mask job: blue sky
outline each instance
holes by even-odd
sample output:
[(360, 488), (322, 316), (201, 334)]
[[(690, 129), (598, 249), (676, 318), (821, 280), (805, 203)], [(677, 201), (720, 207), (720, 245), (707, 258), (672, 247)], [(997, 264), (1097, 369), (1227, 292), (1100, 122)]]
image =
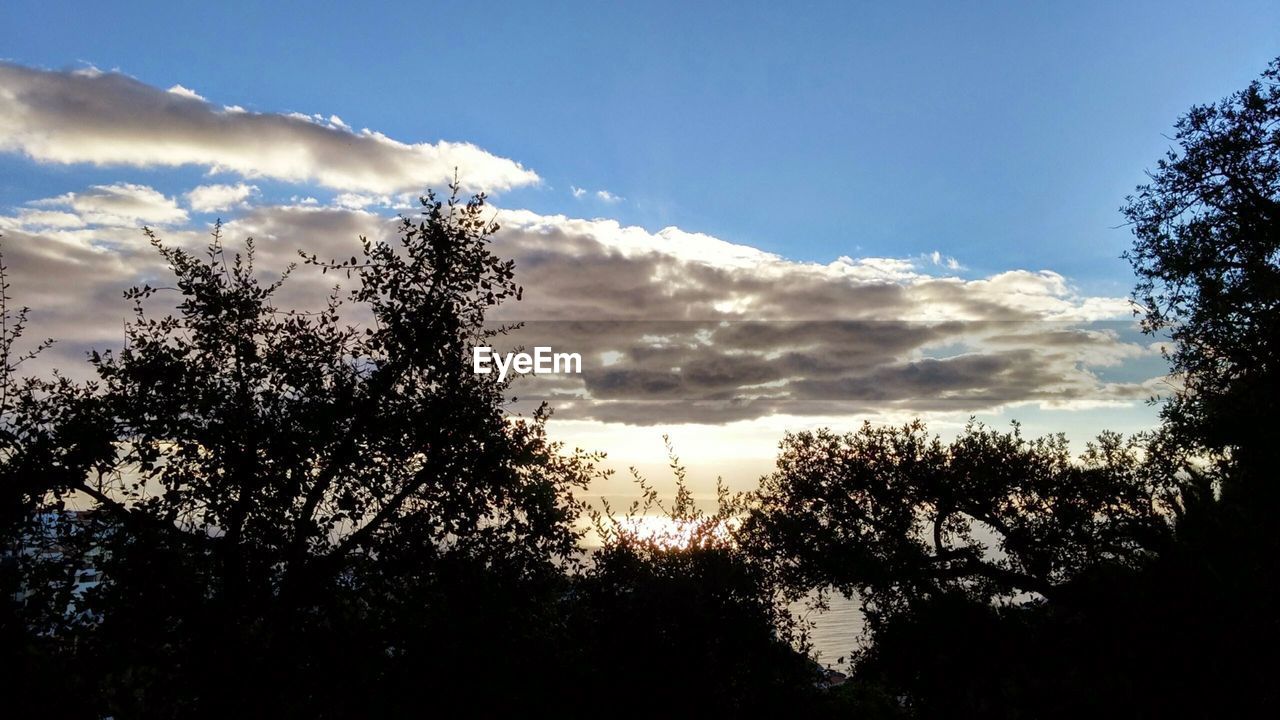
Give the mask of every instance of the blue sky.
[[(1190, 104), (1221, 96), (1247, 83), (1280, 48), (1280, 5), (1273, 3), (814, 3), (792, 8), (780, 3), (578, 3), (392, 4), (192, 3), (74, 4), (12, 0), (0, 8), (0, 55), (20, 64), (57, 69), (87, 64), (122, 71), (159, 88), (181, 83), (213, 101), (258, 111), (336, 114), (356, 128), (369, 127), (404, 141), (465, 140), (538, 171), (544, 183), (508, 193), (502, 202), (543, 212), (608, 216), (654, 229), (673, 224), (804, 260), (827, 262), (840, 255), (910, 256), (939, 249), (978, 273), (1018, 267), (1055, 269), (1089, 292), (1124, 293), (1131, 281), (1118, 256), (1129, 242), (1116, 209), (1168, 143), (1162, 135)], [(29, 163), (11, 155), (0, 158), (0, 204), (29, 200), (33, 187), (61, 191), (67, 175), (98, 182), (110, 172), (75, 166), (30, 172)], [(570, 186), (607, 190), (625, 199), (617, 204), (570, 196)], [(157, 172), (153, 185), (184, 185), (198, 170)]]

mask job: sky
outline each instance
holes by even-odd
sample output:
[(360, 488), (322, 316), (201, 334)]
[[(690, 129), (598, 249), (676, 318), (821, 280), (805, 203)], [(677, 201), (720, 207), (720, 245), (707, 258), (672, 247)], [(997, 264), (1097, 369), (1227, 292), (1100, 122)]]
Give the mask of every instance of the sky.
[[(1132, 275), (1120, 255), (1130, 242), (1117, 208), (1167, 147), (1173, 121), (1189, 107), (1241, 89), (1280, 49), (1280, 6), (1272, 2), (1198, 3), (550, 3), (422, 4), (153, 3), (74, 5), (10, 1), (0, 8), (0, 226), (18, 300), (33, 307), (37, 327), (66, 340), (56, 358), (69, 362), (86, 346), (119, 342), (120, 288), (161, 271), (137, 232), (146, 223), (180, 242), (198, 243), (214, 217), (228, 219), (232, 236), (254, 234), (281, 263), (306, 242), (340, 250), (360, 232), (383, 236), (417, 190), (444, 185), (455, 168), (468, 189), (489, 191), (505, 227), (498, 246), (514, 258), (531, 297), (509, 316), (548, 321), (540, 331), (587, 354), (587, 373), (539, 387), (559, 403), (562, 433), (642, 465), (661, 450), (665, 430), (696, 464), (746, 476), (765, 467), (783, 429), (922, 415), (947, 429), (974, 415), (998, 424), (1020, 417), (1034, 431), (1134, 430), (1152, 424), (1155, 411), (1143, 401), (1164, 384), (1158, 352), (1126, 322)], [(563, 324), (574, 319), (607, 323), (585, 334)], [(636, 335), (634, 321), (666, 323)]]

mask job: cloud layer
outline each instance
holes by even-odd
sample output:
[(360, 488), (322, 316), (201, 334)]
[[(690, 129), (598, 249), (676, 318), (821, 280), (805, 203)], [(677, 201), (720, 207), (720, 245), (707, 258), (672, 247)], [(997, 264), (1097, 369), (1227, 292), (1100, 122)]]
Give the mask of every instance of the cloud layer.
[(456, 168), (463, 186), (475, 190), (498, 191), (539, 182), (537, 174), (516, 162), (493, 155), (467, 142), (404, 143), (370, 130), (354, 131), (338, 118), (249, 112), (237, 107), (218, 107), (182, 85), (164, 91), (115, 72), (86, 71), (54, 72), (0, 63), (0, 151), (21, 152), (38, 161), (63, 164), (82, 163), (147, 167), (193, 165), (249, 177), (315, 184), (338, 190), (380, 193), (419, 192), (424, 186), (439, 186), (453, 179)]
[[(1152, 381), (1113, 382), (1098, 372), (1153, 355), (1130, 334), (1124, 299), (1081, 296), (1056, 272), (1013, 271), (974, 280), (940, 274), (931, 259), (840, 258), (828, 265), (801, 263), (708, 236), (668, 228), (655, 233), (615, 222), (502, 210), (494, 251), (515, 260), (525, 300), (499, 309), (494, 321), (527, 321), (508, 342), (582, 354), (583, 375), (523, 378), (514, 390), (524, 405), (549, 399), (563, 418), (642, 425), (683, 422), (720, 424), (774, 415), (829, 416), (879, 413), (981, 412), (1024, 403), (1061, 408), (1134, 403), (1152, 394)], [(163, 270), (137, 231), (120, 227), (95, 198), (111, 194), (97, 188), (34, 204), (0, 221), (17, 300), (35, 308), (33, 333), (63, 338), (60, 359), (69, 360), (89, 344), (115, 345), (125, 307), (118, 292), (130, 283), (163, 277)], [(263, 269), (280, 269), (295, 258), (297, 249), (340, 257), (352, 254), (360, 234), (388, 239), (396, 229), (394, 220), (365, 210), (319, 205), (266, 205), (245, 210), (224, 228), (228, 238), (256, 237)], [(291, 280), (283, 302), (303, 307), (324, 295), (332, 279), (299, 271)], [(203, 232), (176, 226), (165, 233), (170, 241), (199, 247), (206, 239)], [(69, 217), (63, 225), (38, 220), (28, 210), (56, 205)], [(131, 187), (136, 197), (164, 196), (137, 186)]]

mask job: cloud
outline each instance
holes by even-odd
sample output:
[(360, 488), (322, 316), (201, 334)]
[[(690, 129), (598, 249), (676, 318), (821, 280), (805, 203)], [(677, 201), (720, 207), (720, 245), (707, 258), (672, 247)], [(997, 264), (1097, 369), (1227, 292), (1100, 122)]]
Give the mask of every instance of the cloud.
[[(527, 377), (513, 389), (524, 405), (548, 399), (561, 419), (644, 425), (679, 423), (723, 424), (770, 417), (867, 416), (938, 412), (975, 413), (1028, 404), (1046, 408), (1078, 408), (1139, 403), (1151, 394), (1156, 380), (1113, 383), (1104, 372), (1151, 355), (1145, 340), (1133, 331), (1126, 299), (1081, 295), (1061, 274), (1017, 269), (973, 280), (937, 275), (931, 258), (840, 258), (828, 264), (802, 263), (709, 236), (669, 227), (655, 232), (611, 221), (541, 215), (521, 210), (500, 210), (493, 251), (514, 260), (525, 301), (502, 306), (493, 321), (528, 321), (507, 342), (582, 354), (583, 375)], [(33, 335), (64, 337), (63, 352), (116, 338), (125, 309), (118, 299), (121, 288), (164, 275), (162, 266), (137, 232), (112, 225), (86, 227), (22, 211), (2, 219), (16, 302), (33, 306)], [(259, 268), (282, 269), (304, 248), (321, 256), (348, 257), (358, 246), (358, 236), (390, 240), (397, 221), (366, 210), (299, 203), (285, 206), (257, 205), (228, 221), (223, 232), (232, 244), (250, 235), (257, 240)], [(325, 295), (333, 278), (298, 271), (286, 286), (280, 304), (304, 308)], [(203, 229), (176, 228), (164, 232), (166, 240), (196, 248), (208, 240)], [(98, 188), (64, 197), (95, 197)]]
[(4, 261), (9, 271), (10, 295), (17, 305), (30, 306), (32, 322), (22, 341), (27, 348), (42, 338), (53, 338), (59, 342), (23, 370), (37, 371), (51, 367), (65, 368), (71, 376), (84, 377), (88, 372), (83, 352), (92, 347), (118, 348), (122, 339), (122, 320), (130, 313), (121, 291), (140, 278), (163, 278), (164, 265), (138, 229), (113, 227), (61, 230), (14, 227), (10, 217), (0, 221)]
[(234, 185), (216, 184), (199, 186), (186, 193), (187, 202), (190, 208), (198, 212), (211, 212), (233, 208), (241, 205), (252, 195), (258, 192), (257, 186), (240, 183)]
[[(119, 227), (137, 227), (143, 225), (170, 225), (187, 221), (188, 215), (173, 199), (148, 186), (128, 183), (118, 183), (110, 185), (96, 185), (82, 192), (71, 192), (52, 198), (34, 201), (28, 204), (42, 208), (65, 208), (72, 212), (59, 211), (55, 213), (28, 213), (18, 216), (23, 223), (38, 225), (43, 224), (67, 227), (82, 225), (99, 225)], [(56, 216), (58, 222), (48, 222)]]
[(935, 250), (926, 256), (935, 266), (944, 267), (949, 270), (960, 270), (964, 267), (953, 257), (945, 256), (939, 251)]
[(37, 228), (78, 228), (86, 225), (85, 220), (75, 213), (62, 210), (43, 210), (28, 208), (18, 210), (18, 216), (4, 220), (6, 225)]
[(179, 84), (175, 84), (168, 89), (167, 92), (194, 100), (205, 101), (206, 99), (194, 91)]
[(564, 418), (643, 424), (692, 422), (718, 424), (785, 414), (790, 416), (989, 411), (1020, 404), (1065, 408), (1135, 403), (1151, 395), (1150, 382), (1112, 383), (1098, 373), (1146, 353), (1133, 332), (1126, 299), (1082, 296), (1057, 272), (1016, 270), (972, 280), (932, 275), (932, 257), (922, 264), (907, 259), (842, 257), (828, 264), (802, 263), (705, 235), (668, 227), (655, 233), (605, 220), (587, 220), (503, 210), (496, 252), (515, 259), (525, 301), (499, 310), (499, 319), (527, 321), (509, 342), (582, 353), (583, 376), (524, 378), (518, 389), (522, 400), (550, 399)]
[(393, 207), (397, 202), (392, 198), (388, 196), (377, 196), (355, 193), (342, 193), (333, 198), (333, 205), (344, 208), (356, 210), (378, 205), (385, 207)]
[(456, 173), (467, 189), (497, 191), (540, 182), (536, 172), (464, 142), (405, 143), (367, 129), (354, 133), (340, 118), (251, 112), (238, 107), (218, 107), (178, 84), (166, 92), (121, 74), (93, 69), (69, 72), (43, 71), (0, 62), (0, 151), (23, 153), (36, 161), (61, 164), (84, 163), (145, 167), (196, 165), (214, 172), (232, 172), (248, 178), (269, 178), (298, 183), (313, 183), (341, 191), (383, 193), (414, 191), (451, 181)]
[[(625, 199), (605, 189), (601, 189), (590, 193), (598, 200), (610, 204), (615, 204)], [(577, 199), (583, 198), (590, 192), (587, 189), (575, 186), (570, 186), (570, 191), (572, 196)]]

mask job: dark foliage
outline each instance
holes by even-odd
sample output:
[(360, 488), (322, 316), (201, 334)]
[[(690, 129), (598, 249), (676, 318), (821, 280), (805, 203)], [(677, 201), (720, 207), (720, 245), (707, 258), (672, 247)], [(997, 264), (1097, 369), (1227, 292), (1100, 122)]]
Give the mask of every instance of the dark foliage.
[(1170, 359), (1181, 386), (1164, 407), (1164, 418), (1186, 439), (1210, 451), (1260, 454), (1259, 462), (1274, 463), (1279, 436), (1274, 416), (1276, 398), (1280, 396), (1280, 235), (1280, 62), (1279, 58), (1250, 86), (1216, 104), (1195, 106), (1177, 122), (1173, 148), (1150, 175), (1150, 183), (1140, 186), (1123, 209), (1137, 240), (1127, 256), (1140, 279), (1135, 292), (1146, 330), (1172, 339)]
[(797, 594), (829, 587), (860, 596), (872, 626), (901, 612), (909, 612), (914, 601), (951, 592), (985, 603), (1031, 593), (1050, 600), (1071, 593), (1071, 582), (1085, 570), (1108, 564), (1135, 567), (1167, 544), (1173, 487), (1161, 461), (1144, 454), (1140, 441), (1105, 433), (1078, 459), (1071, 457), (1064, 436), (1027, 441), (1018, 432), (1000, 433), (972, 424), (953, 442), (945, 446), (918, 422), (901, 428), (865, 426), (857, 432), (839, 436), (826, 430), (786, 435), (775, 472), (764, 479), (742, 534), (754, 553), (770, 559), (782, 583)]
[[(563, 566), (576, 556), (580, 505), (573, 495), (592, 475), (592, 456), (564, 452), (544, 436), (545, 413), (518, 420), (505, 413), (504, 385), (469, 370), (470, 348), (494, 332), (481, 329), (485, 310), (519, 294), (511, 263), (491, 255), (482, 197), (465, 204), (425, 197), (421, 219), (404, 219), (399, 246), (363, 242), (362, 256), (336, 262), (304, 257), (307, 266), (355, 280), (352, 292), (333, 292), (316, 312), (279, 309), (274, 301), (289, 273), (267, 284), (253, 268), (252, 241), (245, 256), (227, 252), (217, 231), (203, 258), (150, 237), (174, 273), (173, 288), (137, 287), (126, 294), (137, 304), (123, 350), (90, 354), (96, 381), (16, 379), (7, 333), (3, 464), (10, 543), (29, 548), (44, 538), (33, 526), (71, 502), (94, 506), (93, 518), (71, 523), (100, 554), (96, 564), (109, 580), (69, 600), (67, 532), (48, 539), (51, 551), (10, 553), (23, 575), (23, 620), (35, 643), (50, 644), (66, 685), (89, 707), (129, 716), (266, 712), (304, 716), (363, 714), (379, 707), (410, 709), (432, 687), (458, 694), (465, 680), (518, 669), (482, 659), (475, 648), (517, 645), (544, 628), (538, 617), (564, 586)], [(177, 295), (172, 312), (154, 318), (147, 310), (169, 292)]]
[(575, 588), (579, 599), (573, 619), (582, 650), (595, 659), (580, 664), (589, 671), (581, 685), (590, 689), (594, 704), (607, 705), (621, 697), (630, 698), (628, 710), (648, 715), (673, 710), (689, 715), (706, 713), (791, 714), (818, 707), (817, 667), (794, 648), (806, 646), (803, 630), (790, 613), (784, 598), (773, 586), (765, 569), (739, 550), (733, 529), (741, 514), (743, 500), (718, 484), (718, 500), (713, 513), (699, 510), (687, 486), (684, 468), (672, 451), (669, 464), (675, 476), (676, 494), (667, 506), (642, 476), (632, 471), (644, 497), (623, 514), (595, 513), (594, 531), (601, 544)]
[[(826, 431), (787, 435), (775, 473), (764, 479), (740, 535), (746, 549), (771, 568), (776, 582), (794, 597), (833, 590), (859, 599), (868, 626), (863, 649), (856, 654), (854, 683), (840, 693), (872, 716), (1061, 717), (1125, 706), (1122, 697), (1093, 682), (1112, 678), (1111, 673), (1095, 674), (1088, 665), (1110, 656), (1094, 655), (1100, 646), (1079, 643), (1078, 622), (1091, 630), (1100, 618), (1086, 617), (1101, 591), (1118, 589), (1152, 567), (1174, 542), (1172, 522), (1181, 511), (1169, 459), (1154, 437), (1126, 439), (1105, 433), (1073, 459), (1062, 436), (1027, 441), (1017, 430), (1002, 434), (974, 424), (946, 445), (917, 422), (900, 428), (864, 428), (843, 436)], [(1090, 641), (1112, 644), (1112, 636), (1100, 631)], [(1113, 597), (1104, 605), (1114, 611), (1120, 604)]]

